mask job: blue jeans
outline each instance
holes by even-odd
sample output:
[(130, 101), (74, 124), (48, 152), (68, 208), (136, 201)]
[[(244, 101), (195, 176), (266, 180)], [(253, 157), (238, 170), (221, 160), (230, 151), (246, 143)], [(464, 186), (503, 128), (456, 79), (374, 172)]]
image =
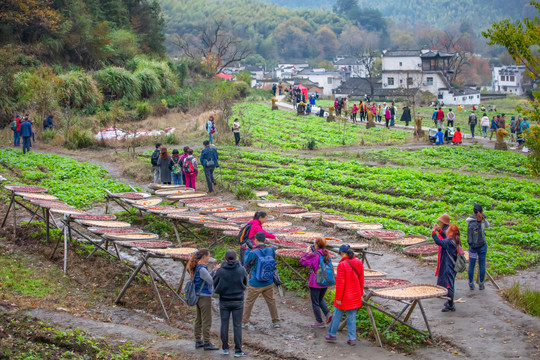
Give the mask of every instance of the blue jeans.
[(20, 144), (21, 132), (19, 131), (14, 131), (14, 146), (20, 146)]
[(153, 167), (154, 171), (154, 184), (160, 184), (161, 182), (160, 172), (160, 168), (159, 166), (155, 166)]
[(210, 144), (213, 144), (213, 134), (211, 133), (209, 133), (209, 140)]
[(482, 131), (484, 135), (484, 137), (487, 137), (487, 132), (488, 126), (482, 126)]
[(182, 173), (174, 174), (176, 173), (171, 172), (171, 176), (173, 183), (173, 185), (182, 185)]
[(328, 332), (329, 336), (335, 337), (341, 321), (342, 316), (345, 311), (346, 314), (347, 323), (348, 339), (351, 340), (356, 340), (356, 314), (359, 309), (346, 310), (346, 311), (335, 308), (332, 320), (329, 327)]
[(392, 115), (391, 118), (390, 126), (394, 126), (395, 124), (395, 115)]
[(475, 136), (475, 132), (474, 134), (475, 129), (475, 125), (472, 125), (471, 123), (470, 127), (472, 138), (476, 137)]
[(474, 283), (474, 273), (476, 262), (476, 257), (478, 258), (479, 270), (480, 283), (483, 283), (485, 278), (486, 268), (487, 243), (482, 246), (483, 247), (469, 249), (469, 260), (468, 277), (469, 283)]
[(23, 137), (23, 146), (22, 144), (23, 154), (27, 153), (26, 152), (26, 151), (30, 151), (31, 143), (31, 137)]

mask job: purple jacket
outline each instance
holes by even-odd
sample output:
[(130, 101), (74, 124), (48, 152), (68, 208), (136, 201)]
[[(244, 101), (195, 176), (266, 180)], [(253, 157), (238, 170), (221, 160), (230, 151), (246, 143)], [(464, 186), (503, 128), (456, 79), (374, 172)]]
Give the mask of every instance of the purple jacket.
[(324, 256), (322, 249), (319, 249), (315, 252), (305, 253), (301, 256), (300, 261), (302, 265), (311, 267), (311, 270), (308, 281), (308, 286), (312, 288), (326, 288), (326, 286), (322, 286), (316, 283), (316, 274), (319, 268), (320, 256)]

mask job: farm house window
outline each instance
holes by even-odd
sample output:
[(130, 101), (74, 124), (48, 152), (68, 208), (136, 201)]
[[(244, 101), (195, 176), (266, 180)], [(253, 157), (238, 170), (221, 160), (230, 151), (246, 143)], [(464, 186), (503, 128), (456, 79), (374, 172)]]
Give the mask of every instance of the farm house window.
[(434, 81), (434, 78), (432, 77), (427, 77), (427, 86), (432, 86)]
[(327, 83), (330, 84), (332, 84), (332, 78), (330, 77), (328, 77)]
[(513, 82), (515, 81), (515, 76), (510, 76), (510, 81)]
[(501, 81), (505, 81), (505, 76), (500, 76)]
[(394, 85), (394, 79), (393, 77), (389, 77), (388, 80), (388, 85)]
[(412, 77), (408, 77), (407, 80), (407, 84), (408, 86), (412, 86), (413, 84), (413, 79)]
[(402, 66), (404, 64), (401, 62), (399, 62), (399, 66)]

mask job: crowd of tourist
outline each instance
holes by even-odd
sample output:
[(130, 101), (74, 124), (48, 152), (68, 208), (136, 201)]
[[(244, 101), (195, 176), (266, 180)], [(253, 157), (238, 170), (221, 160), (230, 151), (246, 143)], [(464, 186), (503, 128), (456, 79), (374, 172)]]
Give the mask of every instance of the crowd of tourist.
[[(196, 307), (197, 316), (194, 329), (195, 347), (207, 350), (220, 350), (210, 340), (210, 329), (212, 321), (211, 297), (214, 292), (219, 299), (219, 310), (221, 321), (221, 338), (223, 354), (229, 355), (229, 324), (232, 316), (234, 339), (235, 357), (247, 356), (242, 347), (242, 329), (250, 328), (250, 318), (254, 304), (259, 297), (263, 298), (268, 307), (273, 328), (277, 329), (281, 327), (273, 288), (281, 283), (277, 275), (276, 254), (274, 247), (268, 245), (266, 239), (274, 239), (276, 236), (263, 230), (263, 225), (269, 216), (263, 212), (257, 212), (252, 220), (241, 230), (240, 234), (246, 234), (246, 241), (242, 243), (239, 260), (235, 250), (231, 249), (226, 252), (223, 262), (215, 267), (210, 273), (207, 266), (210, 256), (209, 251), (205, 249), (199, 250), (189, 261), (187, 268), (195, 285), (195, 291), (200, 295)], [(356, 313), (363, 306), (364, 284), (364, 269), (362, 261), (356, 257), (349, 244), (342, 244), (338, 251), (340, 259), (335, 273), (325, 239), (317, 236), (312, 244), (308, 245), (300, 259), (300, 264), (310, 268), (307, 284), (309, 288), (312, 308), (315, 321), (311, 326), (315, 328), (328, 328), (325, 339), (330, 342), (337, 342), (337, 331), (344, 315), (347, 326), (348, 337), (347, 344), (352, 346), (356, 345), (357, 326)], [(456, 311), (455, 301), (455, 280), (457, 273), (466, 270), (460, 230), (456, 224), (452, 224), (449, 214), (442, 214), (432, 228), (432, 238), (439, 247), (438, 260), (435, 274), (437, 285), (447, 289), (447, 300), (442, 310), (443, 313)], [(472, 213), (467, 219), (467, 240), (469, 247), (468, 283), (470, 290), (475, 290), (474, 277), (476, 262), (478, 262), (479, 290), (485, 289), (487, 243), (485, 229), (490, 226), (481, 204), (475, 204)], [(333, 314), (326, 303), (327, 289), (334, 286)]]

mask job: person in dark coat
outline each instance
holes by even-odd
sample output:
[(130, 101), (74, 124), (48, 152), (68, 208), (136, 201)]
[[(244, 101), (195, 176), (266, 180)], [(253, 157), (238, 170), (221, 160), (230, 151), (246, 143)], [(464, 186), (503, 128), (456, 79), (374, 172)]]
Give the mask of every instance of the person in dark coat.
[(31, 143), (31, 138), (33, 134), (32, 127), (32, 125), (28, 117), (25, 117), (20, 126), (20, 133), (23, 140), (22, 144), (23, 148), (23, 154), (27, 153), (26, 152), (26, 151), (30, 151)]
[(232, 316), (235, 348), (235, 357), (246, 356), (242, 349), (242, 321), (244, 301), (244, 293), (247, 287), (247, 274), (245, 269), (237, 260), (237, 254), (233, 249), (226, 251), (225, 260), (217, 271), (213, 278), (214, 284), (214, 293), (219, 295), (221, 326), (220, 332), (223, 352), (225, 355), (229, 355), (229, 346), (228, 341), (230, 316)]
[(216, 186), (216, 181), (213, 175), (215, 168), (219, 167), (218, 159), (219, 157), (216, 149), (212, 148), (209, 141), (205, 140), (203, 144), (205, 148), (201, 151), (200, 162), (202, 164), (207, 183), (209, 193), (213, 193), (213, 185)]
[(440, 248), (440, 255), (437, 267), (437, 285), (444, 287), (449, 291), (447, 295), (449, 299), (445, 304), (441, 312), (455, 311), (454, 299), (455, 291), (455, 286), (454, 286), (456, 274), (454, 267), (458, 254), (462, 253), (459, 228), (452, 223), (445, 234), (437, 223), (433, 227), (432, 236), (434, 241)]
[(408, 126), (411, 121), (411, 115), (410, 108), (407, 106), (406, 105), (403, 109), (403, 112), (400, 121), (405, 122), (407, 127)]

